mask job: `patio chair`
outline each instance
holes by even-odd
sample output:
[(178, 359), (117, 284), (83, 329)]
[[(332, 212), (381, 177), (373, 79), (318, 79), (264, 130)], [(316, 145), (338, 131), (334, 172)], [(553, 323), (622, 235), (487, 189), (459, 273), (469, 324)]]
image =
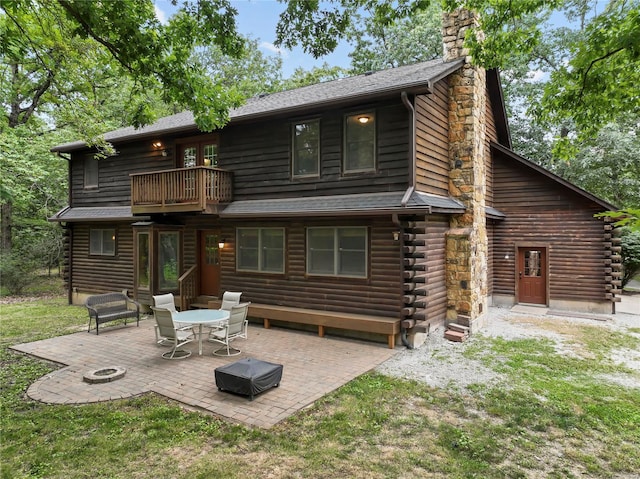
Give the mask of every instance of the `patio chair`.
[(173, 313), (170, 309), (153, 307), (152, 308), (157, 325), (156, 336), (159, 337), (158, 344), (169, 344), (173, 345), (172, 350), (161, 354), (164, 359), (181, 359), (189, 357), (192, 351), (183, 350), (179, 348), (195, 339), (195, 333), (192, 328), (188, 327), (180, 326), (173, 321)]
[[(174, 296), (172, 293), (167, 293), (165, 294), (152, 296), (154, 305), (154, 307), (159, 308), (163, 308), (173, 312), (177, 312)], [(179, 325), (180, 328), (193, 328), (192, 324), (176, 321)], [(156, 324), (156, 341), (160, 344), (164, 344), (164, 341), (159, 338), (158, 330)]]
[(248, 322), (247, 318), (248, 308), (250, 303), (246, 302), (231, 307), (230, 316), (229, 320), (222, 324), (217, 329), (212, 327), (208, 341), (221, 343), (224, 347), (212, 353), (218, 356), (234, 356), (240, 354), (241, 351), (230, 346), (231, 341), (238, 338), (247, 338), (247, 328)]
[(223, 294), (222, 303), (220, 309), (226, 310), (230, 311), (232, 306), (240, 304), (240, 298), (242, 294), (241, 292), (233, 292), (227, 291)]

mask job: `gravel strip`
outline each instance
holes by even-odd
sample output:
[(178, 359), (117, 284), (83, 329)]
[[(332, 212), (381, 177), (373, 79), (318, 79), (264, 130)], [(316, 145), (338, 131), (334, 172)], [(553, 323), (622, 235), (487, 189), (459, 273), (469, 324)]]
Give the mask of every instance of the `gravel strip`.
[[(462, 391), (477, 383), (490, 386), (506, 381), (506, 377), (489, 368), (482, 360), (464, 358), (465, 352), (476, 344), (481, 337), (495, 338), (499, 337), (509, 340), (528, 338), (546, 338), (553, 342), (558, 353), (576, 355), (571, 342), (572, 327), (576, 325), (601, 327), (605, 330), (627, 331), (631, 327), (640, 328), (640, 315), (624, 314), (609, 315), (606, 321), (573, 317), (516, 313), (504, 308), (490, 307), (489, 311), (488, 326), (471, 336), (467, 341), (460, 343), (446, 340), (442, 329), (432, 331), (430, 336), (422, 346), (413, 350), (405, 349), (399, 352), (392, 358), (379, 366), (377, 371), (390, 376), (421, 381), (432, 387), (454, 389)], [(633, 375), (619, 374), (608, 376), (604, 379), (629, 387), (640, 387), (640, 352), (629, 349), (620, 349), (612, 353), (611, 357), (613, 361), (637, 372)], [(492, 360), (500, 360), (494, 356)]]

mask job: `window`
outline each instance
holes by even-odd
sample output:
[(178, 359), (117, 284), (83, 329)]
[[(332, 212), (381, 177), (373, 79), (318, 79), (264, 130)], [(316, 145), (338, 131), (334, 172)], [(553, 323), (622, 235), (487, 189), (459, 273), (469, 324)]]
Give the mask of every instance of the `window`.
[(191, 168), (199, 166), (214, 167), (218, 167), (218, 155), (219, 151), (218, 144), (218, 135), (209, 135), (205, 137), (193, 137), (176, 140), (178, 154), (177, 157), (177, 166), (180, 168)]
[(284, 273), (284, 228), (237, 228), (237, 261), (236, 266), (238, 271), (252, 271), (270, 273)]
[(344, 158), (343, 171), (348, 173), (353, 172), (361, 172), (375, 170), (375, 115), (371, 112), (347, 116), (345, 119), (345, 131)]
[(305, 176), (318, 176), (319, 172), (320, 146), (320, 124), (319, 120), (304, 122), (293, 124), (293, 143), (292, 176), (296, 177)]
[(115, 256), (115, 250), (116, 238), (115, 229), (90, 229), (90, 255)]
[(138, 285), (141, 288), (148, 289), (150, 285), (150, 254), (149, 233), (145, 232), (139, 232), (138, 237), (137, 265)]
[(367, 227), (315, 227), (307, 229), (307, 274), (355, 277), (367, 277)]
[(180, 233), (175, 232), (158, 232), (158, 285), (161, 290), (174, 290), (178, 288), (179, 268), (179, 262), (180, 254), (179, 247)]
[(84, 159), (84, 188), (98, 188), (98, 160), (92, 157)]

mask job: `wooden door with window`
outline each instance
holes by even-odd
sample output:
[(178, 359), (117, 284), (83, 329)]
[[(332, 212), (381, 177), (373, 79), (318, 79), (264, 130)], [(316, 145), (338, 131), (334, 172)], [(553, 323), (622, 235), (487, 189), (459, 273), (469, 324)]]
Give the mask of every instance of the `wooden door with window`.
[(518, 247), (518, 302), (522, 303), (541, 304), (547, 305), (547, 250), (543, 247)]
[(198, 166), (213, 167), (217, 167), (218, 161), (218, 138), (216, 134), (212, 136), (207, 136), (206, 139), (198, 138), (190, 138), (177, 140), (178, 148), (178, 168), (192, 168)]
[(199, 235), (199, 256), (200, 284), (200, 293), (203, 295), (218, 296), (220, 288), (220, 253), (219, 248), (220, 236), (219, 232), (207, 230), (208, 231), (201, 231)]

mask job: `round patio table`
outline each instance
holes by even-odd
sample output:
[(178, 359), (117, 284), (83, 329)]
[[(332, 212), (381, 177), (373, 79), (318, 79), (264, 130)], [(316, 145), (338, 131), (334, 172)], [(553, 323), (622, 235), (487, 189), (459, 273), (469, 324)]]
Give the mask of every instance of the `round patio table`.
[(199, 355), (202, 355), (202, 347), (203, 325), (210, 325), (228, 320), (230, 316), (230, 312), (225, 310), (209, 309), (197, 309), (174, 313), (174, 321), (180, 323), (199, 324), (198, 338), (199, 350)]

